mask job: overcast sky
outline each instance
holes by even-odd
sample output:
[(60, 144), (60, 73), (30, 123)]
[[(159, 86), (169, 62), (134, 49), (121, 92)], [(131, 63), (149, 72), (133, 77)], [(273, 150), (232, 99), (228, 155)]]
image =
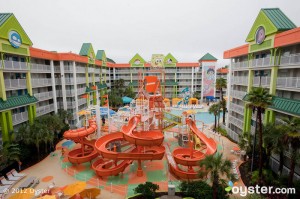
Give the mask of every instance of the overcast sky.
[(0, 0), (0, 12), (13, 12), (31, 39), (34, 47), (53, 51), (79, 53), (82, 43), (91, 42), (95, 51), (102, 49), (106, 50), (106, 55), (118, 62), (126, 63), (133, 57), (135, 53), (139, 53), (146, 60), (150, 60), (152, 54), (160, 53), (165, 54), (172, 53), (179, 62), (195, 62), (208, 52), (219, 59), (219, 66), (227, 64), (229, 60), (223, 60), (223, 51), (244, 44), (247, 35), (253, 23), (261, 8), (268, 8), (279, 7), (298, 27), (300, 23), (299, 7), (300, 9), (300, 0), (147, 0), (48, 0)]

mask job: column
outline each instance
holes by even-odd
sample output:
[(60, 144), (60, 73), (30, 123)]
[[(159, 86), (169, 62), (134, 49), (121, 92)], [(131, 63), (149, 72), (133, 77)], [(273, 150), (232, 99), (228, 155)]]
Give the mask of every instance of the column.
[[(74, 61), (72, 62), (73, 72), (74, 85), (75, 101), (75, 112), (77, 113), (79, 112), (78, 107), (78, 97), (77, 82), (77, 77), (76, 66), (76, 62)], [(75, 119), (77, 124), (79, 121), (79, 116), (80, 115), (76, 114), (76, 118)]]
[(9, 135), (7, 121), (6, 112), (4, 111), (2, 112), (0, 112), (0, 120), (2, 135), (3, 142), (9, 141)]
[[(96, 66), (95, 65), (93, 66), (94, 68), (92, 76), (93, 91), (93, 105), (96, 105), (97, 103), (97, 96), (96, 91), (97, 93), (97, 88), (95, 82), (95, 68)], [(94, 90), (94, 87), (96, 87), (96, 90)]]
[(195, 92), (194, 91), (194, 70), (195, 72), (194, 67), (192, 67), (192, 75), (191, 88), (191, 93)]
[[(243, 131), (246, 132), (250, 132), (251, 130), (251, 125), (252, 109), (246, 105), (248, 104), (246, 103), (245, 102), (244, 115), (244, 122)], [(254, 70), (249, 70), (248, 77), (248, 82), (247, 93), (248, 93), (252, 90), (254, 74)]]
[(53, 100), (54, 112), (56, 113), (58, 112), (57, 108), (58, 110), (57, 101), (56, 88), (55, 77), (54, 62), (53, 60), (50, 60), (51, 77), (51, 81), (53, 96)]
[[(89, 65), (87, 64), (85, 73), (86, 79), (86, 87), (89, 87), (89, 75), (88, 71)], [(87, 107), (91, 106), (90, 105), (90, 93), (88, 93), (90, 92), (86, 93), (87, 95), (87, 99), (86, 97), (87, 101)]]
[(66, 90), (66, 86), (64, 74), (64, 62), (62, 61), (60, 61), (60, 67), (61, 83), (62, 90), (63, 105), (63, 109), (66, 110), (67, 110), (67, 105)]
[[(204, 71), (203, 67), (204, 69), (203, 65), (201, 69), (202, 71), (201, 76), (202, 74), (201, 83), (201, 104), (203, 101), (203, 96), (204, 98), (203, 94), (203, 90), (204, 86), (203, 87), (204, 83), (204, 78), (203, 73), (204, 75)], [(198, 66), (201, 67), (201, 66), (202, 65)]]
[(231, 59), (230, 65), (228, 69), (227, 80), (227, 90), (226, 94), (227, 98), (227, 103), (226, 107), (227, 105), (228, 114), (226, 114), (226, 127), (229, 128), (229, 111), (231, 108), (230, 109), (231, 97), (231, 87), (232, 83), (231, 85), (232, 77), (232, 61)]
[(5, 101), (7, 100), (6, 93), (5, 84), (3, 70), (0, 70), (0, 98)]

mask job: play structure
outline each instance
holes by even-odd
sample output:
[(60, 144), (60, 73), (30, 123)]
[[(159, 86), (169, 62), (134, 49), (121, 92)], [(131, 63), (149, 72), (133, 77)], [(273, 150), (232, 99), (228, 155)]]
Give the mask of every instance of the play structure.
[[(130, 105), (121, 109), (115, 114), (107, 119), (110, 126), (113, 126), (113, 130), (105, 131), (102, 126), (100, 134), (100, 115), (99, 105), (91, 109), (93, 114), (86, 114), (87, 117), (85, 127), (74, 130), (69, 130), (64, 133), (64, 137), (80, 144), (80, 148), (76, 148), (68, 153), (68, 158), (71, 163), (76, 164), (93, 161), (92, 166), (93, 169), (99, 177), (115, 176), (124, 171), (133, 161), (137, 161), (138, 165), (137, 170), (137, 176), (143, 176), (142, 162), (150, 160), (162, 160), (166, 153), (166, 157), (169, 167), (169, 171), (179, 178), (184, 179), (193, 179), (197, 178), (198, 162), (203, 159), (206, 155), (215, 154), (217, 146), (214, 140), (205, 136), (197, 127), (193, 116), (193, 112), (186, 111), (182, 116), (176, 116), (166, 111), (166, 107), (170, 107), (170, 100), (166, 100), (162, 94), (161, 89), (161, 81), (165, 81), (164, 71), (156, 69), (147, 71), (148, 74), (156, 74), (143, 77), (141, 73), (139, 75), (139, 82), (138, 93), (135, 99), (130, 102)], [(164, 133), (169, 133), (175, 126), (178, 130), (177, 137), (180, 142), (178, 147), (171, 152), (170, 148), (167, 143), (164, 143)], [(181, 100), (181, 103), (188, 103), (190, 97)], [(97, 131), (97, 139), (94, 138)]]

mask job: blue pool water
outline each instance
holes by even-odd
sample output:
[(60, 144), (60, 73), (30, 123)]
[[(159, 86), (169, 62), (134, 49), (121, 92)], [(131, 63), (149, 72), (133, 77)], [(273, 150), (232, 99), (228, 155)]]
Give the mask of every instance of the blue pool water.
[[(195, 119), (198, 120), (203, 121), (205, 124), (209, 124), (214, 123), (214, 115), (212, 114), (207, 113), (209, 112), (199, 112), (195, 114)], [(182, 115), (183, 110), (171, 110), (170, 113), (180, 116)], [(224, 114), (220, 113), (220, 121), (222, 121), (222, 115)]]

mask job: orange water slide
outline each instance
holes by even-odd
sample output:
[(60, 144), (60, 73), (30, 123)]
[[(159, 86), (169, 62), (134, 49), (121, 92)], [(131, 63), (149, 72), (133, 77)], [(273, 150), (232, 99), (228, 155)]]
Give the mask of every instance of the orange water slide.
[(97, 129), (97, 127), (96, 123), (93, 119), (89, 119), (89, 126), (90, 127), (86, 128), (85, 127), (73, 130), (69, 130), (65, 132), (64, 133), (64, 138), (68, 139), (81, 144), (81, 148), (79, 148), (72, 150), (68, 153), (68, 158), (71, 163), (75, 163), (78, 164), (90, 161), (98, 156), (98, 154), (94, 146), (94, 141), (90, 141), (86, 140), (86, 136), (87, 136), (94, 133)]
[[(200, 161), (205, 158), (205, 156), (213, 154), (216, 152), (217, 148), (216, 142), (211, 138), (207, 138), (206, 135), (197, 128), (195, 121), (191, 120), (192, 119), (187, 119), (187, 124), (190, 128), (193, 133), (206, 145), (206, 149), (205, 153), (201, 151), (197, 150), (195, 150), (191, 147), (192, 148), (178, 148), (174, 150), (172, 156), (174, 161), (172, 163), (171, 157), (168, 157), (169, 166), (171, 171), (177, 176), (181, 178), (188, 179), (194, 179), (198, 178), (197, 173), (192, 169), (190, 169), (194, 166), (197, 166), (199, 162)], [(177, 166), (177, 164), (184, 165), (182, 166), (187, 166), (190, 168), (188, 171), (184, 171)]]

